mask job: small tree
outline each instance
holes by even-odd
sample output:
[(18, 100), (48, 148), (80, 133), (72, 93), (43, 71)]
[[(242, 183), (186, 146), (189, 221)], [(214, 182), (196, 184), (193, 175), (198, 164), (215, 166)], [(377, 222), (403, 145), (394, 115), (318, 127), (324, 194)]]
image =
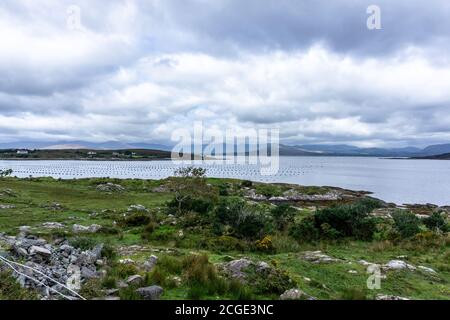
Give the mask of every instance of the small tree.
[(202, 168), (187, 167), (185, 168), (181, 168), (175, 171), (175, 177), (171, 178), (169, 184), (175, 195), (174, 198), (177, 204), (177, 208), (179, 215), (183, 210), (183, 205), (186, 201), (201, 197), (211, 196), (212, 188), (207, 184), (206, 179), (206, 170)]
[(7, 177), (5, 176), (10, 176), (13, 172), (13, 170), (12, 169), (8, 169), (6, 170), (0, 170), (0, 178)]

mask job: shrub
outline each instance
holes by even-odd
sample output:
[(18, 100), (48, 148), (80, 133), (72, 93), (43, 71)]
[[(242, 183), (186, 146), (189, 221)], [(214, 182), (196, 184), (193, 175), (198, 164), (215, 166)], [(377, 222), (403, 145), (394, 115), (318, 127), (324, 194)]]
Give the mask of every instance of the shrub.
[(271, 232), (271, 221), (265, 214), (254, 207), (250, 206), (245, 206), (242, 210), (237, 220), (233, 222), (233, 227), (235, 234), (239, 237), (249, 239), (254, 239), (258, 238), (267, 233)]
[(448, 228), (447, 227), (447, 223), (443, 215), (437, 212), (435, 212), (429, 217), (424, 219), (423, 222), (428, 229), (434, 231), (442, 231), (446, 232)]
[(158, 226), (158, 224), (154, 222), (149, 222), (144, 228), (142, 232), (142, 238), (148, 240), (149, 240), (151, 236), (155, 230)]
[(376, 223), (374, 218), (369, 217), (369, 213), (374, 209), (375, 205), (371, 200), (364, 200), (348, 205), (340, 205), (333, 207), (323, 209), (316, 212), (314, 216), (316, 228), (321, 228), (321, 226), (325, 224), (329, 226), (322, 231), (332, 231), (333, 235), (345, 237), (353, 237), (362, 240), (371, 240), (376, 230)]
[(180, 258), (166, 255), (164, 255), (159, 257), (158, 261), (157, 266), (171, 274), (181, 274), (183, 267), (183, 262)]
[(310, 216), (303, 219), (298, 223), (294, 224), (290, 229), (288, 234), (298, 241), (310, 241), (319, 240), (320, 232), (318, 228), (316, 228), (314, 216)]
[(398, 211), (393, 214), (394, 226), (395, 230), (399, 233), (402, 238), (409, 238), (415, 235), (420, 232), (420, 218), (416, 217), (414, 213), (405, 211)]
[(98, 279), (88, 279), (82, 286), (79, 294), (87, 299), (91, 299), (99, 297), (101, 297), (103, 294), (102, 282)]
[(275, 225), (277, 229), (282, 231), (286, 229), (289, 225), (293, 223), (295, 215), (296, 215), (296, 209), (286, 204), (283, 204), (278, 206), (271, 210), (271, 213), (274, 219)]
[(272, 228), (272, 222), (270, 216), (256, 206), (252, 206), (245, 203), (245, 201), (239, 198), (227, 198), (220, 201), (213, 214), (214, 225), (213, 229), (216, 234), (222, 234), (229, 225), (230, 231), (237, 237), (246, 239), (255, 240), (270, 232)]
[(272, 252), (274, 251), (274, 247), (272, 243), (272, 238), (268, 236), (265, 236), (264, 238), (255, 242), (256, 249), (259, 251), (266, 252)]
[(244, 187), (249, 188), (253, 186), (253, 182), (248, 180), (245, 180), (241, 182), (241, 186)]
[(108, 259), (111, 260), (115, 259), (117, 257), (117, 253), (114, 247), (108, 244), (107, 244), (103, 246), (101, 254), (102, 256), (103, 257)]
[(320, 225), (320, 227), (321, 233), (324, 238), (331, 239), (337, 239), (341, 237), (342, 235), (341, 233), (332, 227), (327, 223), (324, 223)]
[(127, 227), (134, 227), (141, 226), (149, 224), (152, 220), (151, 214), (139, 212), (137, 213), (133, 213), (132, 215), (123, 217), (123, 218), (118, 221), (119, 225), (121, 225)]
[(218, 187), (219, 195), (222, 196), (229, 196), (229, 184), (225, 183), (221, 183), (223, 184), (219, 184)]
[(179, 213), (185, 213), (191, 211), (204, 214), (213, 208), (214, 204), (213, 200), (206, 197), (202, 198), (186, 197), (182, 200), (173, 199), (167, 204), (168, 208), (179, 210)]
[(248, 283), (250, 284), (256, 293), (261, 294), (274, 294), (279, 295), (295, 286), (295, 284), (285, 272), (278, 269), (271, 268), (266, 270), (257, 270), (257, 266), (251, 266), (246, 269)]
[(116, 282), (116, 278), (112, 276), (106, 276), (102, 281), (102, 287), (109, 289), (115, 289), (117, 285)]

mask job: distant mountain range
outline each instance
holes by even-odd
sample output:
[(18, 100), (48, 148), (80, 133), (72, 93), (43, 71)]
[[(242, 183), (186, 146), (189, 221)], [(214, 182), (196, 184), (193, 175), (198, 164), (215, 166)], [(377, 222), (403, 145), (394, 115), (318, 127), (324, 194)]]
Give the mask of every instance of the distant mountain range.
[[(333, 145), (331, 144), (322, 145), (318, 144), (306, 145), (280, 145), (280, 155), (289, 156), (367, 156), (390, 157), (423, 157), (439, 155), (450, 153), (450, 144), (444, 144), (432, 145), (422, 149), (414, 147), (394, 148), (361, 148), (354, 146), (342, 144)], [(160, 144), (142, 143), (126, 143), (115, 141), (111, 141), (99, 143), (83, 141), (59, 141), (57, 142), (22, 142), (0, 143), (0, 149), (41, 149), (45, 150), (68, 149), (87, 149), (110, 150), (139, 149), (146, 149), (168, 151), (172, 151), (172, 146)]]

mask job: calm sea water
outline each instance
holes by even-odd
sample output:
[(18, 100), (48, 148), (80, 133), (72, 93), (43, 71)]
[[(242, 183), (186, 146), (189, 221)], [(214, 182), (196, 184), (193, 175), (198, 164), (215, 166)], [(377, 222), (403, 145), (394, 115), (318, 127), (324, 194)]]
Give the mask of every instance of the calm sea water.
[[(375, 197), (398, 204), (409, 203), (432, 203), (440, 205), (450, 205), (450, 161), (428, 160), (405, 160), (352, 157), (281, 157), (279, 173), (273, 176), (262, 176), (258, 167), (249, 165), (222, 165), (204, 164), (208, 176), (246, 179), (255, 181), (270, 182), (284, 182), (304, 185), (327, 186), (334, 186), (357, 190), (363, 190), (373, 192)], [(177, 166), (170, 161), (153, 161), (149, 162), (137, 161), (0, 161), (0, 169), (12, 168), (17, 177), (26, 177), (30, 176), (39, 177), (50, 176), (56, 178), (68, 178), (101, 177), (159, 179), (172, 175)]]

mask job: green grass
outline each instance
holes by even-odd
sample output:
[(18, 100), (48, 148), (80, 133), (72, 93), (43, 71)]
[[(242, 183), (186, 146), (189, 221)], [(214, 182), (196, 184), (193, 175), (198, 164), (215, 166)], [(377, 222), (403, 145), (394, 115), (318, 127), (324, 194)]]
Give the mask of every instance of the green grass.
[[(248, 244), (243, 242), (243, 250), (207, 250), (203, 243), (216, 236), (202, 226), (188, 226), (164, 224), (156, 227), (146, 239), (141, 236), (145, 226), (118, 226), (118, 234), (99, 233), (87, 235), (92, 243), (107, 243), (116, 249), (118, 256), (112, 259), (106, 281), (89, 283), (84, 290), (91, 297), (101, 294), (101, 287), (113, 287), (116, 280), (123, 280), (131, 273), (138, 272), (148, 279), (148, 284), (161, 283), (165, 289), (162, 299), (232, 299), (247, 298), (272, 299), (278, 296), (273, 294), (254, 295), (249, 288), (218, 280), (210, 265), (244, 257), (272, 264), (290, 276), (296, 283), (296, 287), (320, 299), (338, 299), (364, 296), (372, 300), (378, 293), (404, 296), (415, 299), (450, 299), (450, 258), (448, 238), (431, 244), (406, 241), (397, 243), (378, 241), (369, 242), (357, 241), (324, 241), (313, 243), (298, 243), (286, 234), (280, 232), (272, 237), (276, 251), (269, 254), (247, 250)], [(76, 223), (84, 225), (97, 224), (112, 228), (131, 204), (143, 204), (161, 223), (169, 213), (165, 205), (173, 196), (169, 193), (152, 192), (163, 181), (102, 179), (58, 180), (48, 178), (32, 179), (0, 178), (0, 204), (15, 205), (15, 209), (0, 209), (0, 232), (16, 235), (20, 226), (27, 225), (34, 228), (33, 233), (48, 238), (63, 235), (75, 241), (80, 236), (72, 235), (71, 226)], [(381, 290), (366, 290), (367, 275), (365, 267), (356, 262), (361, 259), (377, 263), (385, 263), (399, 256), (407, 256), (408, 263), (430, 267), (438, 271), (438, 278), (421, 272), (389, 272), (387, 278), (381, 281)], [(0, 299), (32, 299), (34, 295), (17, 287), (10, 277), (3, 274), (0, 280)], [(152, 253), (160, 257), (155, 273), (148, 275), (142, 270), (126, 270), (116, 264), (118, 259), (131, 258), (140, 266)], [(301, 251), (318, 250), (343, 261), (329, 264), (313, 264), (301, 259)], [(186, 266), (182, 264), (183, 259), (192, 254), (205, 254), (210, 261), (200, 265), (193, 278), (188, 278)], [(208, 183), (218, 187), (226, 184), (230, 195), (239, 195), (239, 180), (208, 179)], [(126, 192), (108, 193), (96, 191), (96, 185), (108, 182), (118, 183), (125, 188)], [(279, 194), (288, 187), (265, 185), (256, 188), (268, 194)], [(62, 231), (49, 230), (41, 227), (43, 222), (59, 222), (68, 226)], [(300, 187), (304, 193), (325, 193), (328, 188)], [(299, 220), (311, 214), (312, 210), (303, 208), (297, 211), (295, 219)], [(121, 255), (121, 248), (138, 244), (142, 249)], [(122, 290), (120, 294), (123, 298), (136, 299), (132, 290)], [(61, 204), (62, 210), (50, 210), (45, 206), (54, 203)], [(1, 192), (10, 188), (16, 196), (12, 197)], [(204, 283), (211, 278), (217, 283), (210, 287)], [(199, 278), (202, 271), (209, 272), (209, 278)], [(172, 277), (179, 277), (182, 283), (176, 284)], [(184, 234), (183, 238), (178, 237), (180, 229)], [(348, 270), (357, 270), (355, 275)]]

